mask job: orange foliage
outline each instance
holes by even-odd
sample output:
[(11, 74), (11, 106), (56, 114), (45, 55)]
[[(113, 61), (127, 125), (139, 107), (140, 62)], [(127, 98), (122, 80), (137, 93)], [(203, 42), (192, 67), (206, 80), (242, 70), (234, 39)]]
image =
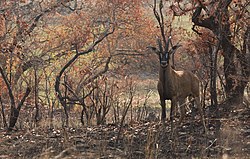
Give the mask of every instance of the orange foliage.
[(5, 32), (6, 32), (5, 29), (5, 20), (4, 16), (0, 14), (0, 29), (1, 27), (0, 32), (0, 37), (4, 36)]
[(7, 91), (7, 88), (1, 76), (0, 77), (0, 88), (1, 88), (0, 92), (0, 96), (5, 92)]

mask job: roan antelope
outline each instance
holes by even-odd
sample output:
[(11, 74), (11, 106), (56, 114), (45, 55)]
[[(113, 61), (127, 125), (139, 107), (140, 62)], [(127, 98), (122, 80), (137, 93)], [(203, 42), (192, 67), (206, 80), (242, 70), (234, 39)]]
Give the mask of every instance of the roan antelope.
[(164, 18), (162, 10), (163, 8), (163, 4), (162, 0), (158, 4), (158, 10), (157, 8), (157, 4), (156, 0), (154, 0), (154, 5), (153, 10), (155, 17), (158, 22), (162, 39), (158, 39), (157, 42), (159, 46), (159, 50), (154, 47), (150, 47), (158, 54), (160, 62), (158, 90), (160, 97), (161, 104), (162, 110), (162, 120), (165, 121), (166, 117), (166, 105), (165, 100), (171, 100), (170, 120), (171, 122), (171, 130), (173, 133), (173, 119), (175, 112), (173, 111), (177, 109), (177, 103), (180, 107), (180, 116), (179, 123), (181, 123), (186, 114), (186, 110), (184, 106), (187, 97), (193, 97), (195, 103), (198, 108), (199, 112), (201, 116), (205, 132), (206, 134), (205, 120), (204, 122), (203, 112), (200, 100), (200, 87), (199, 89), (200, 82), (197, 76), (192, 73), (188, 71), (178, 71), (174, 70), (170, 64), (170, 57), (177, 49), (180, 45), (174, 45), (169, 51), (169, 46), (171, 38), (166, 39), (165, 33), (165, 29)]
[(164, 52), (163, 49), (162, 44), (160, 39), (158, 39), (159, 50), (153, 47), (152, 48), (159, 56), (160, 64), (159, 75), (159, 79), (157, 87), (160, 98), (161, 105), (162, 109), (162, 120), (164, 121), (166, 118), (166, 105), (165, 100), (171, 100), (171, 105), (170, 116), (171, 126), (173, 129), (173, 118), (177, 109), (177, 104), (179, 104), (180, 108), (180, 114), (179, 123), (181, 123), (186, 114), (186, 110), (185, 105), (187, 96), (188, 98), (193, 97), (193, 99), (197, 107), (203, 123), (205, 131), (206, 131), (205, 127), (205, 123), (203, 115), (203, 111), (200, 100), (200, 81), (196, 75), (189, 71), (177, 71), (173, 69), (170, 63), (170, 57), (177, 49), (180, 45), (176, 45), (171, 48), (168, 52), (171, 38), (170, 36), (166, 42), (166, 46)]

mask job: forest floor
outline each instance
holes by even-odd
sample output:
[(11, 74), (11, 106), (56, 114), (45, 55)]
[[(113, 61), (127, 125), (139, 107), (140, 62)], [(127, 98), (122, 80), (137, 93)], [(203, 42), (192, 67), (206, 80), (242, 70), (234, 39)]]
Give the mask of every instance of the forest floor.
[(249, 108), (245, 108), (233, 113), (233, 116), (221, 120), (221, 127), (219, 136), (216, 136), (215, 127), (213, 124), (209, 124), (209, 130), (205, 136), (202, 124), (198, 119), (192, 118), (189, 113), (184, 123), (176, 128), (173, 136), (171, 138), (171, 133), (169, 121), (164, 124), (159, 121), (132, 122), (121, 127), (119, 125), (111, 124), (97, 126), (72, 128), (63, 128), (39, 127), (29, 130), (17, 130), (9, 133), (4, 130), (0, 130), (0, 158), (87, 158), (100, 158), (104, 159), (109, 158), (195, 158), (250, 158), (250, 112)]

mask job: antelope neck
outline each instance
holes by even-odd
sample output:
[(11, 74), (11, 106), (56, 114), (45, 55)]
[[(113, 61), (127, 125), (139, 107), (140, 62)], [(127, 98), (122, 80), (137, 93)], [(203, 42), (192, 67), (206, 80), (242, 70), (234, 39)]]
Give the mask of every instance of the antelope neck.
[[(160, 70), (159, 75), (160, 73), (160, 79), (164, 79), (166, 76), (166, 74), (170, 74), (171, 72), (171, 66), (169, 65), (165, 66), (160, 66)], [(163, 81), (162, 80), (162, 82), (163, 82)]]
[(162, 84), (163, 90), (163, 95), (165, 99), (170, 99), (172, 98), (173, 88), (172, 81), (173, 83), (172, 79), (173, 75), (172, 77), (172, 72), (171, 67), (169, 64), (167, 67), (163, 68), (161, 66), (159, 74), (160, 77), (159, 77)]

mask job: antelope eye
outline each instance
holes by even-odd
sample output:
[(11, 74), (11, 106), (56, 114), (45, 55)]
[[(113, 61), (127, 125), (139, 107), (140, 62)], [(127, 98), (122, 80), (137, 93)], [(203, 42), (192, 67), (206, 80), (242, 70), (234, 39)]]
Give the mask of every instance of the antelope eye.
[(160, 53), (160, 57), (162, 60), (163, 55), (164, 54)]

